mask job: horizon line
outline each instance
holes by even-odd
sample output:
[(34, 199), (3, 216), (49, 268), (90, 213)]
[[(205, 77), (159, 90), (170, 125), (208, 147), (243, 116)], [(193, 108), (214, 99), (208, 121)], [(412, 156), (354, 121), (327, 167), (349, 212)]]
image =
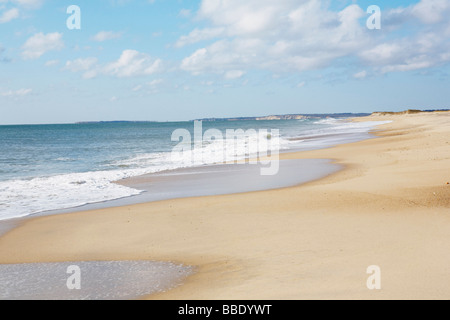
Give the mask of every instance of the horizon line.
[[(44, 123), (24, 123), (4, 124), (0, 124), (0, 126), (28, 126), (51, 125), (85, 124), (106, 123), (178, 123), (183, 122), (206, 121), (215, 120), (213, 121), (242, 120), (256, 120), (255, 118), (273, 117), (294, 116), (322, 116), (339, 115), (368, 116), (377, 113), (389, 113), (400, 114), (408, 111), (427, 112), (450, 111), (450, 109), (430, 109), (426, 110), (416, 109), (407, 109), (403, 111), (384, 111), (362, 112), (345, 112), (323, 113), (299, 113), (271, 115), (257, 116), (222, 117), (218, 118), (214, 117), (201, 118), (188, 120), (121, 120), (93, 120), (70, 122)], [(278, 119), (274, 120), (266, 120), (269, 121), (273, 121), (290, 120), (288, 119)]]

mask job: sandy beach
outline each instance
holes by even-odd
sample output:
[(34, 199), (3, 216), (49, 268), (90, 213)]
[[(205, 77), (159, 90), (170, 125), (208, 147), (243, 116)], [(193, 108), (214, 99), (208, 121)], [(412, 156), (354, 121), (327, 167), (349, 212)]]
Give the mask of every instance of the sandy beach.
[[(394, 121), (377, 128), (377, 138), (320, 150), (283, 154), (281, 159), (329, 159), (345, 168), (322, 179), (298, 186), (274, 190), (228, 195), (179, 199), (28, 219), (21, 225), (0, 238), (0, 264), (20, 263), (111, 260), (148, 260), (172, 262), (196, 267), (196, 273), (188, 278), (183, 285), (162, 294), (144, 297), (148, 299), (450, 299), (450, 169), (450, 112), (391, 115), (375, 115), (354, 121)], [(381, 290), (368, 290), (366, 267), (377, 264), (381, 269)]]

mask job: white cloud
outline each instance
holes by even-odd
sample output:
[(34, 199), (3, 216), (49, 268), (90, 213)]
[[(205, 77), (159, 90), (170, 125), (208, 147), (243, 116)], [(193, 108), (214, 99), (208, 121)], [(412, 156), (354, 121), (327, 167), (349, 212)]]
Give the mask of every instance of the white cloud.
[(93, 57), (74, 59), (76, 60), (67, 61), (63, 69), (75, 72), (83, 72), (83, 78), (89, 79), (100, 75), (104, 75), (113, 76), (121, 78), (128, 77), (144, 76), (153, 74), (163, 70), (162, 60), (158, 59), (154, 59), (147, 54), (139, 52), (135, 50), (124, 50), (118, 60), (104, 64), (100, 64), (97, 58)]
[(353, 75), (354, 78), (357, 79), (362, 79), (366, 78), (367, 74), (367, 71), (363, 70), (363, 71), (358, 72)]
[(17, 8), (13, 8), (11, 9), (6, 11), (1, 14), (0, 19), (0, 24), (10, 22), (10, 21), (19, 17), (19, 11)]
[(446, 0), (422, 0), (417, 3), (405, 8), (398, 8), (390, 10), (384, 15), (387, 28), (393, 30), (406, 26), (410, 29), (411, 25), (415, 27), (418, 31), (412, 33), (407, 36), (397, 37), (393, 40), (381, 42), (376, 45), (372, 48), (364, 50), (359, 53), (360, 57), (377, 71), (381, 73), (396, 72), (403, 72), (430, 68), (443, 65), (450, 62), (450, 26), (448, 17), (450, 16), (450, 1)]
[(148, 94), (154, 94), (158, 92), (159, 92), (160, 85), (164, 83), (164, 80), (162, 79), (154, 79), (153, 81), (147, 82), (143, 84), (138, 85), (133, 88), (132, 89), (133, 92), (142, 92)]
[(109, 40), (112, 40), (121, 38), (123, 33), (121, 32), (103, 31), (102, 31), (98, 33), (91, 38), (93, 41), (102, 42)]
[(339, 12), (333, 12), (325, 8), (319, 0), (305, 0), (301, 1), (287, 0), (274, 1), (270, 0), (251, 0), (247, 1), (231, 0), (227, 1), (213, 0), (203, 0), (197, 16), (210, 22), (213, 27), (207, 27), (203, 29), (195, 29), (187, 35), (179, 38), (175, 46), (195, 43), (204, 40), (219, 37), (217, 41), (210, 45), (196, 50), (193, 54), (182, 61), (181, 68), (194, 74), (205, 72), (225, 73), (234, 70), (244, 70), (249, 68), (266, 69), (279, 71), (306, 70), (327, 66), (335, 59), (343, 57), (367, 44), (365, 26), (361, 25), (359, 20), (366, 14), (358, 5), (351, 5)]
[(73, 72), (83, 72), (83, 78), (89, 79), (93, 78), (97, 76), (98, 70), (97, 65), (98, 59), (94, 57), (91, 57), (87, 58), (80, 58), (75, 60), (69, 61), (67, 61), (64, 68), (65, 70), (69, 70)]
[(384, 43), (368, 49), (364, 51), (360, 54), (364, 59), (370, 62), (381, 64), (385, 64), (393, 62), (398, 59), (398, 57), (403, 51), (402, 45), (399, 43)]
[(416, 59), (408, 60), (401, 64), (385, 66), (381, 68), (381, 72), (383, 73), (396, 72), (400, 71), (400, 72), (417, 70), (420, 69), (428, 68), (433, 66), (433, 64), (431, 61), (423, 60), (419, 58), (420, 59)]
[(162, 83), (164, 81), (161, 79), (157, 79), (153, 80), (149, 82), (148, 81), (148, 85), (151, 87), (154, 87)]
[[(330, 10), (328, 1), (314, 0), (203, 0), (195, 18), (203, 20), (205, 27), (195, 29), (179, 38), (174, 46), (181, 47), (198, 43), (210, 39), (210, 44), (198, 47), (188, 56), (181, 61), (180, 68), (193, 74), (212, 73), (225, 75), (234, 70), (269, 70), (275, 73), (312, 70), (342, 65), (345, 69), (344, 58), (358, 59), (363, 68), (371, 67), (382, 73), (414, 70), (436, 66), (449, 62), (450, 36), (450, 0), (422, 0), (405, 8), (397, 8), (383, 12), (382, 30), (367, 30), (364, 18), (368, 16), (364, 9), (355, 4), (351, 4), (339, 11)], [(406, 32), (391, 33), (400, 28), (404, 28)], [(416, 27), (411, 34), (409, 27), (411, 23)]]
[(448, 19), (450, 11), (450, 1), (446, 0), (421, 0), (418, 4), (414, 5), (411, 9), (411, 13), (420, 20), (425, 23), (430, 24), (440, 23), (443, 19)]
[(448, 22), (448, 17), (450, 14), (450, 2), (447, 0), (422, 0), (417, 3), (409, 6), (392, 9), (383, 12), (383, 24), (389, 28), (395, 26), (397, 27), (402, 24), (408, 22), (422, 23), (426, 25), (430, 25)]
[(58, 60), (51, 60), (47, 61), (44, 65), (47, 67), (49, 67), (53, 66), (58, 65), (60, 61)]
[(370, 49), (360, 52), (361, 59), (373, 67), (377, 71), (381, 73), (398, 72), (403, 72), (435, 67), (450, 62), (450, 42), (447, 35), (436, 31), (431, 31), (417, 34), (415, 37), (405, 38), (391, 42), (382, 43)]
[(28, 95), (32, 93), (32, 89), (27, 88), (29, 89), (22, 88), (15, 91), (11, 90), (5, 92), (1, 92), (0, 95), (0, 96), (7, 97), (17, 97), (24, 96)]
[(104, 74), (113, 75), (119, 77), (128, 77), (148, 75), (158, 72), (162, 69), (162, 61), (159, 59), (155, 59), (151, 58), (148, 54), (142, 53), (135, 50), (124, 50), (118, 60), (114, 62), (107, 64), (103, 70)]
[(268, 0), (249, 0), (245, 1), (237, 0), (230, 0), (226, 1), (216, 0), (203, 0), (198, 15), (201, 18), (206, 19), (211, 21), (214, 26), (227, 26), (230, 35), (251, 34), (259, 33), (271, 30), (279, 21), (285, 18), (284, 15), (286, 11), (294, 7), (299, 1), (289, 0), (280, 0), (276, 1)]
[(229, 80), (234, 79), (238, 79), (242, 77), (242, 76), (246, 73), (240, 70), (230, 70), (232, 71), (227, 71), (225, 74), (225, 78)]
[(237, 39), (233, 40), (224, 40), (218, 41), (207, 47), (199, 49), (190, 56), (182, 60), (181, 69), (188, 71), (196, 75), (205, 72), (211, 72), (220, 74), (224, 74), (229, 71), (238, 70), (244, 70), (248, 67), (254, 66), (261, 63), (265, 63), (261, 59), (262, 55), (258, 56), (256, 53), (262, 52), (264, 48), (264, 44), (262, 41), (255, 39), (246, 40), (242, 39)]
[(225, 30), (224, 28), (206, 28), (204, 29), (194, 29), (189, 35), (185, 36), (181, 36), (177, 42), (176, 41), (175, 47), (182, 47), (186, 45), (193, 44), (201, 41), (206, 40), (212, 39), (217, 37), (223, 35), (223, 34)]
[(42, 32), (34, 35), (28, 39), (22, 47), (22, 55), (24, 59), (36, 59), (40, 57), (44, 54), (49, 51), (62, 49), (64, 45), (62, 38), (62, 34), (57, 32), (53, 33), (43, 34)]
[(98, 59), (94, 57), (89, 57), (91, 58), (84, 58), (86, 59), (81, 58), (71, 61), (67, 61), (65, 67), (65, 69), (69, 70), (73, 72), (86, 71), (90, 69), (97, 63)]
[(160, 91), (160, 87), (163, 83), (164, 81), (161, 79), (156, 79), (147, 83), (148, 91), (148, 93), (153, 94), (157, 93)]

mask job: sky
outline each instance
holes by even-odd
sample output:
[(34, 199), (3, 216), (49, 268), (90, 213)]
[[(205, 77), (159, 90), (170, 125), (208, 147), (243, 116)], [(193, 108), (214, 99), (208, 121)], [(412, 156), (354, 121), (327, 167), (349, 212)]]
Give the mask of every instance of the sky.
[[(94, 0), (0, 0), (0, 124), (30, 124), (122, 120), (155, 121), (181, 121), (199, 118), (253, 116), (285, 114), (398, 111), (408, 109), (450, 109), (450, 0), (444, 0), (334, 0)], [(380, 8), (380, 19), (369, 9), (372, 5)], [(78, 6), (80, 12), (68, 10), (73, 5)]]

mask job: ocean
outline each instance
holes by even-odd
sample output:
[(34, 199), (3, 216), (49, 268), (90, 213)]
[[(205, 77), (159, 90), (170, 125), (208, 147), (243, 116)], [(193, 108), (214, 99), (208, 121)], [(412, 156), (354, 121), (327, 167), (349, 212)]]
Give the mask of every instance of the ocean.
[[(0, 126), (0, 220), (12, 219), (52, 210), (72, 208), (88, 204), (97, 203), (139, 195), (143, 191), (112, 182), (123, 179), (153, 173), (202, 165), (217, 164), (251, 158), (259, 152), (281, 152), (316, 149), (369, 138), (371, 128), (380, 123), (370, 122), (359, 123), (348, 122), (343, 119), (326, 118), (318, 119), (259, 121), (253, 120), (201, 122), (201, 134), (212, 132), (216, 133), (214, 138), (197, 143), (194, 122), (167, 122), (163, 123), (143, 122), (118, 122), (40, 125), (22, 125)], [(188, 161), (173, 156), (173, 149), (180, 146), (181, 138), (173, 134), (180, 131), (190, 133), (192, 140), (182, 145), (192, 147), (189, 155), (193, 158), (200, 156), (201, 163)], [(246, 131), (246, 135), (234, 137), (232, 142), (236, 147), (230, 153), (222, 147), (228, 142), (226, 131), (239, 129)], [(260, 141), (265, 139), (271, 142), (261, 147)]]

